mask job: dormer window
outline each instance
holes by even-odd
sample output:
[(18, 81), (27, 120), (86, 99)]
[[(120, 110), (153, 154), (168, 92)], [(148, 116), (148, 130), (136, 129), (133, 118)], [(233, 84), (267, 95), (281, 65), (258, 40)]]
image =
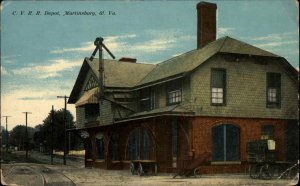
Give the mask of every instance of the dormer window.
[(154, 107), (154, 93), (151, 88), (146, 88), (139, 91), (139, 111), (148, 111), (153, 109)]
[(182, 99), (182, 82), (180, 81), (173, 81), (167, 84), (167, 105), (171, 105), (181, 103)]

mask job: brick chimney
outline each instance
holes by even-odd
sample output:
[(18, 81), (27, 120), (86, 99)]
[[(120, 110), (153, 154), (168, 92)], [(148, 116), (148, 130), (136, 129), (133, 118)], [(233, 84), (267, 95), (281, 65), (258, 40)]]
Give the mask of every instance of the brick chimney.
[(203, 2), (201, 2), (197, 4), (197, 47), (198, 49), (215, 40), (216, 40), (216, 13), (217, 5), (213, 3)]
[(121, 62), (127, 62), (136, 63), (137, 59), (133, 58), (125, 57), (123, 57), (118, 60)]

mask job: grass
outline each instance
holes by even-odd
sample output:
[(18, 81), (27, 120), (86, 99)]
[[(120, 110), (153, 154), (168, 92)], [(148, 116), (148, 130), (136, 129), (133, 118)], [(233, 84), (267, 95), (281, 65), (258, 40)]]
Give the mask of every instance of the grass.
[(8, 151), (9, 152), (2, 151), (2, 156), (3, 162), (7, 162), (7, 163), (11, 162), (22, 163), (44, 163), (42, 162), (28, 156), (27, 160), (25, 154), (18, 154), (12, 153)]

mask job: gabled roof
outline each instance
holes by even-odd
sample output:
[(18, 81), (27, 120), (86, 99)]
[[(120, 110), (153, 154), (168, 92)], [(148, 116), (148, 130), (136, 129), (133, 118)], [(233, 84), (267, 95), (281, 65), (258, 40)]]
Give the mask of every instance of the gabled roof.
[[(155, 65), (151, 64), (136, 63), (128, 62), (122, 62), (114, 60), (109, 60), (105, 59), (104, 62), (104, 86), (107, 87), (117, 87), (130, 88), (136, 86), (150, 71), (154, 69)], [(94, 72), (97, 76), (98, 78), (98, 70), (99, 60), (94, 58), (94, 59), (95, 60), (91, 61), (87, 58), (85, 59)]]
[(206, 61), (211, 57), (218, 53), (227, 53), (244, 54), (258, 56), (279, 57), (279, 56), (253, 46), (238, 40), (231, 38), (227, 36), (219, 39), (210, 43), (199, 49), (194, 50), (175, 57), (158, 64), (138, 85), (142, 85), (156, 81), (166, 78), (186, 73), (191, 71)]
[[(241, 41), (226, 36), (210, 43), (199, 49), (196, 49), (170, 59), (156, 65), (149, 64), (122, 62), (114, 60), (104, 60), (104, 87), (129, 89), (134, 88), (141, 88), (145, 86), (150, 86), (156, 83), (161, 83), (176, 78), (181, 77), (197, 68), (199, 66), (218, 53), (244, 54), (245, 55), (259, 56), (276, 58), (280, 58), (284, 65), (296, 75), (295, 70), (286, 60), (282, 60), (284, 58)], [(85, 58), (77, 79), (70, 96), (69, 103), (74, 103), (78, 99), (78, 95), (83, 85), (86, 74), (89, 69), (93, 70), (94, 74), (98, 77), (98, 58), (91, 61), (87, 58)]]
[[(108, 60), (104, 59), (104, 87), (113, 87), (130, 88), (135, 86), (156, 66), (152, 64), (134, 63), (126, 62), (122, 62), (114, 60)], [(99, 63), (97, 58), (91, 61), (86, 57), (83, 62), (82, 66), (80, 70), (74, 86), (71, 92), (70, 97), (68, 103), (75, 103), (79, 98), (80, 91), (82, 90), (86, 76), (89, 70), (92, 70), (94, 74), (98, 77), (99, 73), (98, 68)]]

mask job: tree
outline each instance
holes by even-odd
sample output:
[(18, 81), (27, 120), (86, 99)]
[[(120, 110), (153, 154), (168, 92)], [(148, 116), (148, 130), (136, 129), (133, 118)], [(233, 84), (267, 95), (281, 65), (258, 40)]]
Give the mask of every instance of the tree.
[[(55, 150), (63, 150), (64, 146), (64, 109), (59, 109), (61, 110), (54, 110), (54, 122), (53, 130), (54, 128), (53, 135), (53, 141), (51, 134), (52, 134), (51, 117), (51, 113), (52, 111), (49, 112), (48, 116), (44, 119), (43, 124), (36, 126), (37, 131), (34, 135), (34, 140), (37, 145), (42, 144), (46, 150), (46, 151), (50, 152), (51, 150), (51, 145), (53, 142), (53, 146)], [(66, 126), (67, 128), (71, 128), (75, 127), (75, 124), (73, 115), (67, 110), (67, 119)], [(71, 133), (71, 148), (79, 144), (79, 139), (77, 138)]]
[(2, 141), (2, 145), (6, 145), (7, 143), (8, 138), (9, 140), (9, 132), (2, 126), (1, 125), (1, 129)]
[[(26, 135), (25, 137), (26, 126), (22, 125), (17, 125), (12, 129), (10, 133), (9, 142), (11, 146), (15, 146), (18, 147), (19, 150), (25, 150)], [(28, 126), (27, 128), (28, 134), (29, 149), (32, 149), (33, 147), (32, 138), (35, 132), (35, 129), (31, 127)]]

